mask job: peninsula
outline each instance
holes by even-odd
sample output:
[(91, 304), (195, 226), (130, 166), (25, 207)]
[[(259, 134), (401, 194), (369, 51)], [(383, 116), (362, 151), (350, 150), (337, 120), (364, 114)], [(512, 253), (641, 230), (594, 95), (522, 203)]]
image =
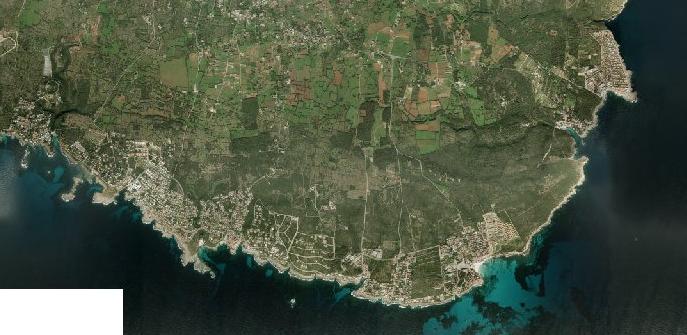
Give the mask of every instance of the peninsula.
[(233, 251), (240, 247), (264, 265), (265, 261), (299, 279), (315, 278), (359, 285), (353, 296), (403, 306), (424, 306), (448, 302), (482, 282), (478, 266), (489, 258), (527, 252), (531, 238), (583, 180), (584, 157), (575, 157), (575, 143), (568, 132), (585, 135), (596, 124), (596, 110), (609, 92), (634, 100), (629, 76), (614, 39), (604, 24), (621, 12), (625, 0), (415, 1), (223, 1), (106, 1), (13, 0), (0, 2), (0, 132), (30, 144), (47, 146), (56, 137), (63, 153), (104, 189), (94, 200), (106, 204), (121, 192), (141, 209), (145, 222), (151, 222), (166, 236), (174, 236), (183, 252), (182, 262), (207, 272), (198, 255), (199, 248), (225, 244)]

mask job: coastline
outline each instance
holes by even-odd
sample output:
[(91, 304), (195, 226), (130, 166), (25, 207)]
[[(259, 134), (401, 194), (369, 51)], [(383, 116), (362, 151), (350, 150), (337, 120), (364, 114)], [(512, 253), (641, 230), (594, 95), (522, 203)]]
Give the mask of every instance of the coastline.
[[(586, 177), (584, 169), (589, 160), (586, 156), (582, 156), (577, 160), (569, 158), (582, 163), (578, 167), (579, 177), (577, 182), (570, 191), (550, 213), (545, 223), (541, 225), (530, 234), (524, 249), (520, 251), (514, 251), (495, 254), (488, 257), (479, 264), (481, 270), (482, 263), (483, 264), (493, 259), (526, 256), (531, 252), (532, 244), (532, 240), (540, 233), (552, 223), (552, 219), (556, 212), (566, 204), (577, 193), (577, 189), (584, 184)], [(594, 112), (593, 124), (587, 128), (580, 135), (581, 138), (586, 138), (590, 131), (594, 129), (598, 126), (598, 112), (607, 103), (608, 95), (612, 93), (624, 99), (626, 102), (633, 103), (637, 102), (636, 92), (632, 91), (628, 93), (624, 92), (618, 92), (611, 89), (606, 89), (601, 102), (595, 107)], [(625, 71), (630, 79), (631, 71)], [(481, 271), (477, 271), (481, 274)]]
[[(580, 162), (577, 167), (579, 177), (577, 182), (568, 193), (550, 213), (546, 221), (542, 224), (529, 235), (527, 242), (522, 250), (494, 254), (481, 258), (472, 265), (480, 277), (463, 291), (445, 299), (429, 303), (410, 303), (402, 304), (377, 296), (368, 296), (358, 293), (361, 290), (353, 289), (350, 295), (356, 298), (393, 307), (415, 309), (444, 305), (452, 302), (476, 288), (485, 284), (481, 269), (483, 265), (493, 259), (525, 256), (531, 252), (533, 239), (552, 223), (553, 215), (573, 197), (585, 180), (584, 168), (588, 161), (586, 155), (574, 160), (574, 155), (568, 159)], [(251, 255), (257, 264), (264, 267), (268, 264), (282, 274), (286, 274), (291, 278), (302, 281), (308, 282), (316, 279), (333, 282), (341, 286), (352, 285), (360, 285), (365, 281), (362, 276), (357, 277), (305, 275), (293, 270), (270, 257), (264, 258), (254, 249), (244, 243), (229, 243), (222, 241), (217, 245), (208, 249), (216, 250), (222, 245), (226, 245), (231, 253), (236, 253), (239, 248), (247, 255)], [(86, 181), (96, 184), (102, 187), (101, 191), (94, 193), (92, 203), (106, 206), (116, 202), (116, 197), (119, 193), (112, 187), (107, 185), (94, 174), (86, 170), (63, 150), (60, 150), (62, 155), (69, 161), (78, 165), (83, 173)], [(207, 265), (201, 260), (197, 254), (192, 254), (182, 243), (177, 245), (181, 251), (179, 260), (182, 266), (192, 264), (193, 268), (200, 273), (209, 273), (211, 277), (216, 276)], [(632, 103), (637, 100), (628, 100), (626, 95), (620, 94), (609, 88), (594, 112), (594, 123), (579, 136), (584, 138), (594, 128), (598, 125), (598, 111), (603, 107), (607, 100), (607, 94), (613, 93)], [(54, 156), (54, 151), (49, 144), (23, 140), (19, 137), (9, 134), (9, 138), (17, 139), (22, 146), (35, 146), (43, 148), (47, 154)], [(142, 215), (142, 223), (147, 224), (155, 224), (155, 219), (146, 215), (146, 211), (135, 198), (127, 199), (137, 206)], [(163, 238), (175, 239), (174, 235), (158, 225), (153, 225), (153, 229), (160, 232)]]
[[(530, 251), (533, 238), (551, 223), (551, 219), (554, 213), (567, 202), (576, 192), (577, 187), (583, 183), (585, 178), (583, 169), (588, 160), (585, 156), (577, 160), (583, 162), (577, 167), (580, 174), (578, 181), (571, 191), (550, 214), (547, 221), (536, 229), (529, 237), (524, 250), (497, 254), (481, 258), (472, 265), (480, 277), (463, 291), (439, 301), (431, 302), (411, 302), (403, 304), (377, 296), (369, 296), (362, 294), (355, 288), (351, 291), (350, 295), (356, 298), (388, 306), (401, 308), (418, 309), (447, 304), (468, 293), (474, 289), (484, 284), (481, 269), (482, 265), (495, 258), (503, 258), (526, 255)], [(243, 253), (252, 257), (259, 266), (264, 266), (268, 264), (281, 274), (286, 274), (291, 278), (306, 282), (318, 280), (333, 282), (341, 286), (351, 285), (360, 286), (365, 280), (364, 276), (349, 277), (334, 275), (329, 276), (311, 275), (304, 275), (282, 264), (277, 260), (270, 257), (265, 258), (249, 245), (240, 242), (236, 243), (229, 243), (223, 241), (215, 246), (206, 248), (216, 250), (223, 245), (227, 247), (230, 253), (236, 253), (240, 247)], [(88, 182), (100, 186), (102, 190), (93, 194), (92, 203), (105, 206), (116, 203), (117, 193), (114, 188), (106, 185), (95, 175), (87, 171), (76, 161), (61, 150), (63, 157), (71, 163), (76, 163), (84, 175), (83, 182)], [(192, 254), (182, 243), (177, 245), (181, 252), (179, 261), (182, 266), (192, 264), (194, 270), (200, 273), (208, 273), (212, 277), (216, 276), (196, 253)], [(166, 231), (162, 226), (155, 224), (155, 219), (150, 217), (136, 198), (126, 199), (136, 206), (142, 215), (141, 220), (143, 224), (153, 224), (153, 229), (159, 232), (164, 239), (175, 239), (174, 234)], [(23, 146), (35, 146), (40, 147), (48, 152), (49, 146), (41, 143), (36, 143), (29, 141), (23, 141), (17, 137), (9, 134), (9, 138), (16, 139)]]
[[(594, 108), (593, 112), (593, 116), (591, 124), (587, 127), (580, 133), (579, 132), (580, 137), (584, 139), (589, 133), (593, 129), (597, 128), (599, 120), (598, 114), (601, 109), (606, 104), (609, 94), (613, 94), (623, 99), (627, 102), (632, 103), (638, 102), (638, 98), (637, 94), (630, 85), (630, 91), (626, 90), (621, 92), (614, 88), (606, 88), (602, 91), (601, 95), (602, 99), (598, 105)], [(629, 70), (628, 71), (623, 59), (623, 63), (625, 67), (625, 75), (631, 85), (632, 71)]]
[(496, 258), (507, 258), (521, 256), (525, 256), (531, 252), (532, 241), (536, 235), (540, 233), (552, 223), (552, 219), (555, 213), (567, 203), (577, 192), (577, 188), (583, 184), (586, 178), (584, 172), (584, 168), (589, 160), (585, 155), (574, 161), (582, 162), (578, 166), (579, 177), (577, 183), (572, 188), (572, 189), (550, 213), (545, 223), (542, 224), (530, 234), (523, 250), (519, 251), (513, 251), (491, 255), (484, 260), (480, 265)]
[[(484, 284), (482, 273), (483, 265), (493, 259), (527, 255), (532, 252), (533, 239), (552, 223), (553, 215), (577, 193), (577, 189), (584, 183), (586, 177), (584, 171), (588, 158), (584, 156), (575, 159), (573, 154), (569, 159), (577, 162), (576, 166), (579, 177), (575, 185), (571, 189), (551, 211), (545, 221), (530, 233), (523, 249), (519, 251), (512, 251), (487, 255), (479, 258), (471, 264), (480, 277), (462, 291), (438, 302), (424, 303), (398, 303), (383, 296), (369, 296), (355, 289), (350, 293), (353, 297), (389, 306), (394, 306), (402, 308), (421, 308), (449, 303), (466, 294), (475, 288)], [(230, 252), (235, 253), (239, 248), (249, 255), (261, 266), (269, 264), (282, 274), (286, 273), (292, 278), (304, 281), (311, 281), (317, 279), (335, 282), (340, 285), (361, 285), (365, 279), (363, 275), (356, 277), (348, 277), (335, 274), (329, 275), (307, 275), (293, 269), (270, 257), (262, 257), (259, 252), (240, 240), (227, 242), (228, 238), (211, 248), (216, 249), (223, 244), (229, 247)], [(93, 194), (92, 203), (104, 205), (115, 203), (117, 195), (126, 191), (126, 184), (118, 192), (118, 185), (108, 185), (98, 177), (97, 171), (89, 171), (65, 151), (61, 150), (61, 154), (69, 161), (80, 166), (88, 181), (101, 186), (101, 190)], [(615, 94), (629, 102), (637, 102), (637, 97), (630, 85), (630, 90), (619, 88), (603, 88), (601, 102), (594, 108), (591, 122), (585, 126), (580, 134), (582, 138), (586, 137), (590, 131), (598, 126), (598, 112), (606, 103), (610, 93)], [(196, 253), (191, 253), (183, 242), (178, 244), (181, 251), (180, 261), (183, 266), (192, 263), (195, 270), (202, 273), (208, 272), (214, 276), (211, 270), (200, 258)], [(138, 207), (142, 215), (142, 223), (147, 224), (155, 223), (156, 219), (154, 214), (150, 215), (150, 210), (145, 208), (145, 204), (133, 197), (125, 197)], [(24, 139), (10, 134), (10, 136), (19, 140), (21, 145), (41, 146), (49, 156), (54, 155), (54, 148), (48, 143)], [(159, 224), (152, 227), (161, 233), (162, 237), (175, 239), (174, 234)], [(626, 78), (631, 78), (632, 73), (625, 68)], [(627, 1), (623, 1), (623, 6), (612, 19), (621, 13)]]
[[(529, 235), (525, 246), (522, 250), (498, 253), (484, 257), (473, 263), (473, 267), (480, 276), (480, 278), (462, 292), (452, 297), (433, 303), (410, 303), (403, 305), (389, 301), (385, 301), (384, 297), (369, 297), (359, 293), (359, 290), (352, 291), (350, 295), (357, 298), (379, 303), (388, 306), (394, 306), (402, 308), (411, 308), (411, 309), (442, 305), (451, 302), (460, 297), (466, 294), (475, 288), (484, 284), (483, 274), (481, 270), (483, 265), (491, 260), (499, 258), (506, 258), (526, 256), (531, 253), (532, 249), (533, 239), (552, 223), (553, 217), (557, 211), (570, 201), (571, 198), (576, 194), (579, 187), (584, 184), (586, 177), (584, 169), (589, 160), (585, 155), (577, 159), (574, 158), (579, 148), (575, 147), (576, 151), (573, 155), (574, 156), (567, 158), (580, 163), (577, 167), (577, 171), (579, 176), (577, 181), (570, 191), (550, 212), (545, 222), (540, 225), (533, 231)], [(619, 46), (614, 39), (614, 47), (620, 60), (623, 65), (623, 73), (626, 80), (627, 87), (606, 87), (600, 92), (601, 100), (593, 110), (592, 115), (593, 115), (592, 122), (579, 134), (582, 139), (586, 138), (590, 131), (598, 127), (599, 118), (598, 113), (607, 102), (609, 94), (613, 94), (621, 98), (630, 103), (636, 103), (638, 100), (637, 94), (634, 90), (631, 84), (632, 72), (628, 70), (624, 60), (619, 53)], [(300, 280), (311, 280), (318, 277), (309, 277), (289, 272), (289, 275)], [(620, 14), (628, 1), (623, 1), (622, 6), (609, 21), (613, 20)], [(288, 268), (275, 266), (275, 262), (271, 262), (269, 258), (267, 261), (281, 272), (289, 269)], [(347, 284), (335, 279), (341, 286)], [(253, 254), (251, 254), (257, 261), (258, 258)], [(609, 29), (606, 31), (612, 34)]]

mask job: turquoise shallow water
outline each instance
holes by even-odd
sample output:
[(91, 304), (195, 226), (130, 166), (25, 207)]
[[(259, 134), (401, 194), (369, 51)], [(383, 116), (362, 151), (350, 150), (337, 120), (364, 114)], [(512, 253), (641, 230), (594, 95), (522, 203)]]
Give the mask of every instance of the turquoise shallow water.
[(576, 268), (582, 266), (574, 260), (585, 252), (582, 242), (559, 242), (549, 246), (549, 262), (543, 272), (525, 276), (522, 280), (524, 284), (518, 281), (515, 275), (519, 266), (537, 261), (531, 257), (529, 258), (494, 259), (484, 263), (481, 268), (481, 272), (485, 279), (485, 285), (460, 298), (445, 312), (428, 320), (423, 326), (423, 334), (458, 334), (470, 330), (474, 334), (484, 334), (505, 333), (526, 328), (533, 320), (545, 314), (566, 319), (583, 317), (570, 301), (570, 289), (577, 287), (587, 287), (586, 277)]

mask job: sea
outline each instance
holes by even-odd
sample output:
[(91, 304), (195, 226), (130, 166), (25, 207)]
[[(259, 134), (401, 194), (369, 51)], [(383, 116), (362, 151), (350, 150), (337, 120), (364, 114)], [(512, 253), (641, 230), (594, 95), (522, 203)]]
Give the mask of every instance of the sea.
[[(99, 185), (85, 182), (75, 188), (75, 199), (65, 203), (59, 196), (73, 188), (73, 178), (83, 174), (58, 153), (50, 158), (42, 149), (23, 147), (14, 139), (0, 137), (0, 288), (124, 288), (124, 327), (127, 334), (548, 334), (687, 334), (687, 106), (687, 2), (679, 0), (630, 0), (619, 17), (607, 23), (620, 45), (638, 95), (638, 102), (633, 104), (611, 95), (599, 112), (599, 125), (582, 142), (577, 154), (590, 158), (585, 168), (586, 180), (571, 200), (554, 214), (551, 224), (535, 237), (530, 255), (489, 261), (481, 267), (486, 283), (448, 304), (414, 310), (351, 298), (352, 287), (321, 281), (299, 281), (268, 266), (261, 266), (241, 250), (233, 254), (224, 249), (201, 251), (201, 257), (214, 273), (199, 273), (179, 262), (179, 248), (173, 239), (163, 238), (152, 224), (142, 224), (140, 210), (120, 197), (114, 204), (100, 205), (90, 202)], [(28, 149), (27, 168), (21, 168), (22, 157)]]

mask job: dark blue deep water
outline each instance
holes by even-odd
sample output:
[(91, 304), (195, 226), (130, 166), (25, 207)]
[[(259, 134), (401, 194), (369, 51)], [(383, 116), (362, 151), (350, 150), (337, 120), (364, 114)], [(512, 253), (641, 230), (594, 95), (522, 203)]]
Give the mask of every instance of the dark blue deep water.
[(86, 183), (78, 187), (76, 200), (64, 204), (58, 195), (71, 188), (72, 178), (81, 174), (58, 155), (50, 159), (40, 150), (31, 150), (28, 169), (18, 166), (24, 149), (11, 139), (0, 139), (0, 288), (123, 288), (125, 293), (125, 331), (133, 334), (687, 334), (687, 106), (687, 22), (687, 3), (679, 0), (631, 0), (620, 17), (609, 24), (621, 46), (621, 52), (631, 70), (640, 102), (632, 105), (612, 96), (599, 113), (599, 127), (585, 139), (579, 153), (591, 158), (586, 168), (587, 180), (572, 200), (554, 215), (553, 224), (537, 237), (533, 253), (527, 257), (495, 260), (483, 265), (486, 284), (453, 303), (420, 310), (400, 309), (350, 298), (350, 289), (321, 281), (300, 282), (266, 267), (257, 266), (249, 255), (206, 250), (201, 255), (216, 273), (215, 279), (180, 265), (175, 241), (162, 238), (150, 225), (141, 224), (139, 211), (124, 200), (110, 206), (91, 205), (90, 200), (98, 186)]

